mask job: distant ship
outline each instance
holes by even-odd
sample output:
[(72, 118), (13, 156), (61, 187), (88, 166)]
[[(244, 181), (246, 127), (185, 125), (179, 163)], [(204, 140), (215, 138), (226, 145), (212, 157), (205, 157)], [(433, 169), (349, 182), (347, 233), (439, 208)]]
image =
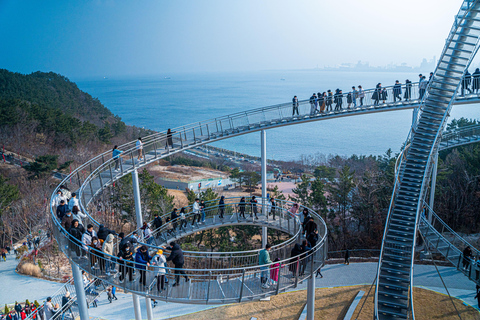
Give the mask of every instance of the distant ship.
[(108, 79), (108, 77), (104, 77), (104, 79)]
[(279, 79), (282, 81), (285, 81), (285, 79), (283, 78)]
[(169, 77), (164, 77), (164, 79), (172, 79)]

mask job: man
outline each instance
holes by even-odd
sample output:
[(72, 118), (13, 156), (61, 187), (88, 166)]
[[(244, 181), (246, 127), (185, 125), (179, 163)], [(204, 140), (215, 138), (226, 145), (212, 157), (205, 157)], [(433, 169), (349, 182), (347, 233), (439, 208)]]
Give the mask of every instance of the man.
[(197, 219), (198, 219), (198, 223), (202, 223), (200, 221), (201, 216), (200, 213), (200, 200), (197, 198), (196, 198), (192, 208), (193, 212), (193, 217), (192, 226), (194, 225)]
[(52, 201), (52, 207), (53, 205), (56, 209), (60, 204), (63, 199), (64, 203), (65, 203), (67, 199), (66, 198), (63, 194), (61, 190), (58, 190), (56, 194), (53, 198)]
[(335, 111), (339, 111), (342, 110), (343, 99), (343, 95), (342, 90), (338, 89), (337, 89), (335, 94), (334, 97), (335, 107)]
[(314, 94), (311, 96), (309, 101), (311, 106), (310, 115), (313, 115), (315, 112), (316, 108), (316, 104), (317, 100), (316, 93), (312, 93)]
[[(65, 308), (71, 299), (70, 296), (70, 292), (68, 291), (67, 290), (65, 294), (62, 298), (62, 309)], [(65, 316), (68, 310), (70, 312), (70, 316), (73, 320), (74, 318), (73, 313), (70, 306), (65, 311), (65, 309), (63, 310), (62, 319), (63, 320), (65, 319)]]
[(92, 238), (97, 236), (96, 232), (93, 229), (93, 225), (89, 224), (87, 227), (87, 229), (83, 235), (82, 236), (82, 242), (84, 245), (84, 249), (87, 250), (89, 249), (87, 248), (91, 245), (92, 241)]
[(400, 84), (399, 80), (396, 80), (393, 89), (393, 98), (395, 103), (397, 99), (400, 101), (402, 100), (400, 95), (402, 94), (401, 84)]
[(154, 217), (153, 225), (154, 225), (155, 230), (159, 229), (163, 224), (163, 222), (161, 218), (161, 217), (158, 216), (158, 214), (155, 214)]
[(98, 233), (98, 238), (104, 241), (105, 241), (108, 235), (111, 234), (115, 235), (116, 234), (115, 231), (111, 230), (107, 228), (102, 224), (100, 224), (99, 229), (97, 235)]
[(363, 106), (363, 101), (365, 97), (365, 93), (361, 85), (358, 85), (358, 95), (360, 102), (360, 106)]
[(276, 220), (275, 216), (276, 212), (276, 205), (274, 197), (273, 196), (270, 200), (270, 211), (269, 215), (273, 215), (273, 220)]
[(264, 289), (268, 289), (269, 287), (268, 278), (269, 280), (269, 264), (273, 264), (272, 263), (269, 252), (271, 249), (271, 245), (267, 243), (264, 249), (259, 252), (259, 262), (261, 273), (261, 280), (262, 288)]
[(52, 298), (50, 297), (48, 297), (46, 302), (44, 308), (46, 319), (46, 320), (50, 320), (54, 315), (56, 311), (52, 303)]
[(166, 260), (167, 262), (171, 260), (174, 265), (175, 271), (175, 282), (172, 287), (174, 287), (178, 286), (180, 282), (180, 274), (183, 274), (187, 283), (190, 280), (186, 274), (183, 270), (184, 260), (183, 252), (179, 245), (174, 242), (170, 242), (170, 247), (163, 247), (163, 249), (168, 250), (172, 251), (171, 252), (169, 256)]
[(297, 115), (299, 115), (298, 106), (299, 106), (298, 101), (298, 100), (297, 96), (294, 96), (292, 100), (292, 104), (293, 108), (292, 116), (296, 115), (295, 114), (296, 111)]
[(70, 230), (71, 225), (74, 219), (72, 214), (71, 210), (67, 209), (67, 211), (65, 215), (62, 219), (61, 224), (64, 228), (66, 231)]
[(67, 207), (65, 200), (61, 200), (60, 203), (61, 204), (57, 207), (56, 212), (58, 219), (61, 221), (65, 215), (68, 209), (68, 205)]
[(72, 197), (69, 201), (68, 203), (68, 207), (71, 211), (75, 205), (76, 206), (79, 208), (80, 208), (79, 201), (77, 197), (76, 198), (76, 193), (72, 193)]
[(357, 91), (355, 86), (352, 86), (352, 98), (353, 108), (356, 108), (356, 100), (358, 96), (358, 91)]
[(119, 249), (123, 251), (127, 245), (127, 243), (133, 244), (137, 243), (136, 239), (135, 239), (132, 237), (125, 237), (125, 234), (122, 232), (120, 232), (119, 235), (120, 240)]
[(472, 90), (468, 87), (470, 87), (471, 79), (471, 74), (466, 70), (465, 74), (461, 82), (461, 95), (464, 96), (465, 94), (465, 89), (466, 89), (470, 92), (468, 93), (472, 93)]

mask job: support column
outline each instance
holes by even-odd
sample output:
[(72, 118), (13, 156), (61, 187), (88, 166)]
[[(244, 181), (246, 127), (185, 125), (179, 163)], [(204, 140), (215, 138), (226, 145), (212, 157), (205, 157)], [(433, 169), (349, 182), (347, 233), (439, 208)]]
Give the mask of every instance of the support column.
[[(436, 181), (438, 166), (438, 150), (437, 150), (434, 156), (433, 160), (434, 162), (432, 170), (431, 184), (430, 191), (429, 206), (431, 210), (433, 210), (435, 193)], [(428, 210), (428, 213), (427, 218), (429, 223), (432, 223), (432, 214), (430, 210)]]
[[(266, 198), (267, 194), (267, 168), (266, 145), (266, 131), (261, 129), (261, 172), (262, 194), (262, 214), (266, 217), (268, 217), (267, 208)], [(268, 237), (267, 236), (267, 227), (262, 227), (262, 248), (266, 247)]]
[[(137, 224), (137, 228), (140, 228), (143, 224), (143, 220), (141, 206), (140, 189), (139, 184), (138, 173), (136, 169), (132, 173), (132, 181), (134, 197), (136, 217)], [(140, 298), (137, 294), (133, 294), (133, 302), (136, 320), (142, 320), (140, 304)], [(147, 320), (153, 320), (153, 314), (151, 306), (151, 302), (150, 298), (146, 298)]]
[(412, 128), (413, 130), (413, 125), (414, 125), (417, 118), (418, 112), (418, 107), (417, 107), (413, 109), (412, 118)]
[(153, 320), (153, 312), (151, 303), (151, 299), (147, 297), (145, 298), (146, 302), (147, 318), (149, 320)]
[(134, 294), (132, 294), (133, 302), (135, 317), (136, 320), (142, 320), (141, 311), (140, 302), (140, 298), (138, 295)]
[(80, 316), (80, 320), (89, 320), (90, 318), (88, 312), (88, 310), (84, 287), (82, 274), (78, 266), (74, 262), (70, 260), (71, 267), (74, 280), (74, 284), (76, 293), (76, 297)]
[(309, 320), (314, 320), (315, 302), (315, 274), (312, 272), (307, 284), (307, 315), (306, 319)]

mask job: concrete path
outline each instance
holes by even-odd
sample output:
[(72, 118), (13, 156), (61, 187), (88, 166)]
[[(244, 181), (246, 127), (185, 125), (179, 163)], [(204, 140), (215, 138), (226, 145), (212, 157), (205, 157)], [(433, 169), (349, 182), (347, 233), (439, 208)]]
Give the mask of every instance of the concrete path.
[(25, 302), (26, 298), (31, 302), (37, 300), (40, 304), (49, 296), (58, 290), (62, 285), (62, 284), (37, 278), (18, 274), (14, 271), (18, 262), (15, 258), (13, 252), (7, 256), (7, 262), (0, 262), (0, 285), (2, 289), (0, 292), (0, 306), (4, 306), (4, 304), (12, 304), (16, 301), (20, 302), (21, 301)]
[[(17, 264), (12, 253), (6, 262), (0, 262), (0, 282), (3, 288), (13, 288), (13, 290), (0, 290), (0, 305), (17, 301), (23, 301), (27, 298), (31, 301), (36, 299), (40, 302), (60, 288), (62, 284), (16, 274), (14, 270)], [(323, 278), (316, 278), (316, 288), (347, 286), (364, 284), (371, 285), (376, 275), (377, 263), (361, 263), (326, 265), (322, 270)], [(99, 297), (98, 308), (89, 308), (90, 318), (99, 318), (109, 320), (131, 320), (135, 318), (132, 303), (132, 298), (131, 294), (116, 293), (119, 300), (109, 304), (105, 292)], [(449, 290), (451, 295), (462, 300), (467, 304), (476, 307), (478, 302), (474, 299), (476, 286), (454, 268), (448, 267), (439, 267), (440, 272)], [(216, 306), (178, 304), (174, 303), (167, 303), (159, 301), (157, 306), (153, 310), (155, 320), (166, 319), (208, 309)], [(414, 285), (446, 294), (445, 290), (434, 266), (426, 265), (414, 265)], [(141, 298), (142, 317), (146, 320), (146, 312), (145, 299)], [(306, 282), (299, 285), (296, 290), (306, 289)]]

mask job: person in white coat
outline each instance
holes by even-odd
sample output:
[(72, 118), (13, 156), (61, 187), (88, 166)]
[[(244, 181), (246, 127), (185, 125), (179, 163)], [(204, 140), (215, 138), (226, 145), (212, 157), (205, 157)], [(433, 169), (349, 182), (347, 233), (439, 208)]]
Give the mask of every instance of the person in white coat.
[(165, 284), (166, 268), (165, 270), (166, 262), (166, 258), (163, 254), (163, 250), (158, 250), (156, 254), (153, 258), (152, 260), (152, 264), (154, 265), (157, 272), (156, 276), (157, 280), (157, 289), (159, 293), (164, 290)]
[(67, 199), (63, 194), (61, 190), (58, 190), (56, 194), (52, 199), (52, 206), (55, 210), (57, 206), (59, 206), (61, 201), (64, 200), (66, 204), (67, 203)]

